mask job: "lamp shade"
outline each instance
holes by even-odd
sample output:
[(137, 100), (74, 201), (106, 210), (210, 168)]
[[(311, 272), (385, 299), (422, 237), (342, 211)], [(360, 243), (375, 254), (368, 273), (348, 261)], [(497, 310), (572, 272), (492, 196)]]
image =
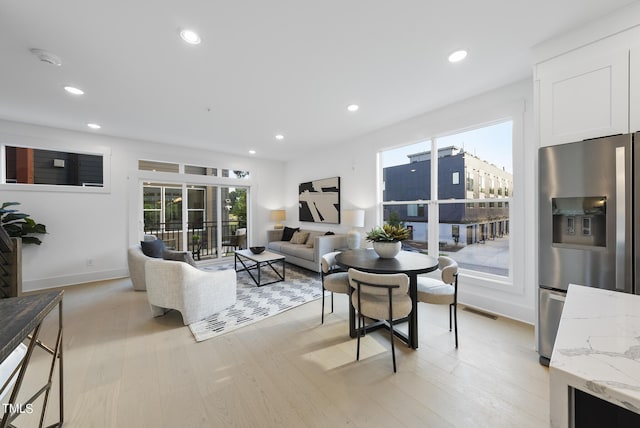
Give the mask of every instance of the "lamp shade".
[(284, 227), (282, 223), (280, 223), (287, 219), (286, 218), (286, 211), (284, 210), (272, 210), (271, 213), (271, 220), (277, 223), (274, 226), (275, 229), (283, 229)]
[(343, 220), (344, 224), (353, 227), (347, 234), (347, 245), (349, 249), (355, 249), (360, 247), (361, 237), (360, 233), (354, 228), (364, 227), (364, 210), (360, 209), (356, 209), (352, 210), (346, 210), (343, 214)]
[(353, 227), (364, 227), (364, 216), (365, 212), (361, 209), (356, 209), (352, 210), (346, 210), (343, 214), (343, 224)]
[(286, 211), (284, 210), (272, 210), (271, 213), (271, 220), (276, 222), (280, 222), (286, 220)]

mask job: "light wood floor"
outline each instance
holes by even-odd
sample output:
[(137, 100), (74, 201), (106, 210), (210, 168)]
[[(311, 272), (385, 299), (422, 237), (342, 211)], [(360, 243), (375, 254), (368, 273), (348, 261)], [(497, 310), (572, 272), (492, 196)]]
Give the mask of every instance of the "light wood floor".
[[(548, 370), (540, 365), (534, 347), (533, 327), (505, 319), (494, 320), (459, 309), (460, 347), (456, 351), (445, 306), (419, 304), (420, 348), (414, 352), (396, 341), (398, 373), (393, 375), (388, 333), (382, 330), (364, 337), (360, 363), (355, 361), (356, 341), (348, 337), (346, 296), (336, 295), (336, 311), (320, 323), (320, 299), (253, 325), (197, 344), (178, 313), (172, 312), (161, 318), (151, 318), (145, 293), (133, 291), (128, 279), (69, 287), (64, 293), (64, 316), (65, 427), (454, 427), (548, 427), (549, 413)], [(46, 377), (45, 354), (34, 354), (34, 366), (27, 379), (27, 387), (40, 374)], [(51, 314), (43, 333), (45, 338), (53, 337), (56, 315)], [(55, 421), (55, 396), (46, 422)], [(37, 419), (32, 417), (16, 424), (22, 427)]]

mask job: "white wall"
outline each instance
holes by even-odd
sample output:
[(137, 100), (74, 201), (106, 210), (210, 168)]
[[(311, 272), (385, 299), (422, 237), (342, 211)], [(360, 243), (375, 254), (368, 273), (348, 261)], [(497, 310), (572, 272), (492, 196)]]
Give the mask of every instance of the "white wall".
[[(532, 102), (533, 87), (530, 81), (516, 83), (385, 128), (366, 136), (331, 147), (322, 149), (287, 163), (286, 188), (287, 225), (297, 225), (297, 183), (335, 176), (341, 176), (341, 209), (362, 208), (366, 211), (364, 232), (381, 223), (379, 180), (380, 170), (377, 165), (377, 152), (383, 149), (412, 143), (448, 134), (479, 125), (510, 118), (514, 119), (514, 199), (511, 218), (512, 277), (510, 281), (505, 282), (461, 276), (460, 300), (464, 303), (533, 324), (535, 320), (535, 293), (537, 289), (535, 282), (535, 242), (537, 218), (535, 214), (535, 160), (537, 153), (534, 131)], [(305, 227), (322, 229), (331, 228), (306, 223)], [(334, 226), (333, 230), (346, 231), (346, 226)]]
[[(283, 207), (287, 209), (287, 226), (298, 225), (297, 183), (322, 178), (341, 176), (341, 209), (366, 208), (366, 224), (363, 232), (380, 223), (377, 156), (379, 150), (415, 142), (501, 119), (514, 118), (514, 201), (512, 205), (511, 244), (513, 251), (512, 281), (502, 283), (462, 276), (460, 298), (462, 302), (530, 323), (534, 322), (535, 267), (533, 263), (535, 228), (535, 154), (531, 108), (532, 88), (531, 82), (520, 82), (397, 124), (349, 142), (323, 149), (286, 163), (180, 148), (175, 146), (103, 136), (98, 134), (74, 132), (0, 120), (0, 143), (24, 145), (72, 151), (102, 151), (111, 155), (111, 185), (108, 193), (25, 191), (9, 185), (0, 186), (0, 201), (21, 201), (20, 209), (47, 225), (49, 232), (41, 246), (27, 246), (24, 250), (23, 287), (25, 291), (123, 276), (127, 275), (126, 248), (137, 241), (140, 231), (139, 183), (145, 174), (137, 170), (137, 159), (204, 164), (249, 170), (252, 174), (251, 187), (252, 194), (250, 243), (264, 243), (264, 231), (271, 226), (269, 210)], [(304, 227), (321, 230), (347, 231), (347, 226), (304, 223)], [(86, 259), (93, 259), (93, 266), (86, 266)]]
[[(141, 159), (214, 166), (251, 171), (252, 179), (246, 183), (251, 186), (252, 201), (249, 243), (262, 243), (264, 232), (269, 225), (269, 210), (282, 206), (283, 163), (217, 153), (162, 144), (102, 136), (97, 133), (76, 132), (0, 120), (0, 144), (12, 144), (66, 151), (92, 152), (97, 151), (110, 154), (111, 178), (109, 192), (89, 193), (85, 191), (36, 190), (34, 186), (0, 185), (0, 202), (9, 201), (21, 202), (20, 209), (48, 227), (41, 246), (29, 245), (23, 247), (23, 290), (27, 291), (111, 278), (127, 276), (126, 248), (136, 242), (140, 233), (141, 205), (138, 198), (141, 193), (139, 183), (143, 174), (137, 171), (137, 161)], [(93, 260), (93, 266), (87, 266), (87, 259)]]

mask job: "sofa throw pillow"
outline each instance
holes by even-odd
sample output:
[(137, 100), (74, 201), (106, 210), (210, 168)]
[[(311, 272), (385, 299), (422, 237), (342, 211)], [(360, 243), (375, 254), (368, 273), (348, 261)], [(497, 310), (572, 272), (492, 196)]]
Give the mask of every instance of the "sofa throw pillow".
[(285, 227), (283, 233), (281, 241), (290, 241), (293, 236), (294, 232), (299, 231), (299, 228), (293, 228)]
[(297, 231), (295, 232), (294, 232), (290, 242), (294, 244), (305, 244), (309, 235), (309, 233), (307, 232), (303, 232)]
[(149, 241), (141, 241), (141, 247), (144, 254), (149, 257), (158, 258), (163, 258), (163, 253), (166, 248), (164, 242), (159, 239)]
[(168, 260), (184, 262), (194, 267), (198, 267), (197, 266), (190, 252), (177, 251), (173, 250), (164, 250), (162, 257), (164, 260)]
[(309, 248), (314, 248), (315, 238), (319, 236), (321, 236), (324, 234), (321, 232), (310, 232), (306, 242), (306, 246)]

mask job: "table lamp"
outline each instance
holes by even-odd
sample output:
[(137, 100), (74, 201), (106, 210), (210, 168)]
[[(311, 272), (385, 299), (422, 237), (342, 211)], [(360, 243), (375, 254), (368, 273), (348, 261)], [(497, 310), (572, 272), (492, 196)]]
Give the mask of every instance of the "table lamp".
[(276, 222), (274, 229), (283, 229), (284, 227), (282, 223), (280, 223), (287, 219), (286, 218), (286, 211), (284, 210), (272, 210), (271, 213), (271, 220), (275, 222)]
[(364, 210), (360, 209), (353, 210), (346, 210), (343, 214), (343, 224), (353, 227), (347, 234), (347, 245), (349, 249), (356, 249), (360, 247), (361, 239), (361, 234), (355, 229), (360, 227), (364, 227)]

